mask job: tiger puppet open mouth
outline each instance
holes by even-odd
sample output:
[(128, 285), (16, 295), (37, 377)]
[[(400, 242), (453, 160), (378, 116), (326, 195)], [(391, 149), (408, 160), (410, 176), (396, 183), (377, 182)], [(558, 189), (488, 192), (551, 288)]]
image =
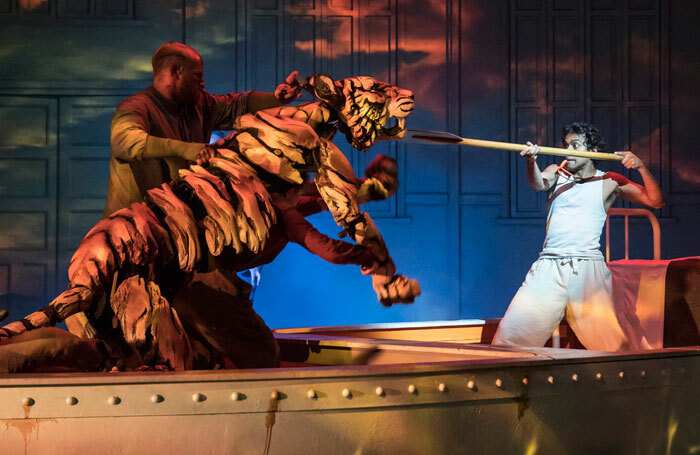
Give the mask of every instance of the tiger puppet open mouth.
[[(173, 287), (173, 280), (217, 263), (225, 267), (240, 255), (255, 255), (263, 251), (271, 229), (278, 217), (272, 200), (293, 186), (303, 186), (306, 173), (315, 173), (315, 186), (337, 223), (351, 239), (371, 251), (374, 265), (362, 268), (362, 273), (371, 275), (373, 287), (382, 305), (411, 302), (421, 293), (418, 283), (399, 274), (380, 234), (370, 216), (360, 210), (359, 203), (389, 197), (397, 191), (398, 183), (395, 161), (374, 163), (380, 170), (367, 169), (368, 178), (360, 182), (355, 176), (351, 165), (332, 140), (337, 131), (342, 131), (353, 147), (363, 152), (380, 141), (404, 136), (406, 119), (414, 107), (413, 92), (366, 77), (353, 77), (336, 81), (325, 75), (317, 75), (300, 82), (312, 94), (317, 100), (299, 105), (272, 108), (238, 117), (232, 134), (209, 146), (216, 151), (207, 163), (181, 170), (179, 176), (169, 184), (149, 190), (145, 200), (118, 211), (97, 223), (81, 242), (71, 261), (69, 269), (70, 286), (46, 307), (0, 329), (0, 337), (16, 335), (35, 328), (51, 326), (83, 310), (90, 319), (98, 306), (111, 308), (115, 327), (119, 325), (125, 343), (141, 353), (133, 364), (146, 363), (159, 357), (175, 369), (191, 368), (190, 345), (167, 333), (181, 333), (183, 325), (166, 298)], [(393, 117), (397, 125), (387, 127)]]
[[(322, 86), (314, 92), (320, 98), (327, 100), (337, 113), (340, 131), (345, 133), (347, 141), (356, 149), (364, 152), (379, 141), (390, 139), (401, 139), (405, 134), (406, 117), (413, 111), (414, 101), (412, 92), (386, 83), (377, 81), (370, 77), (354, 77), (335, 82), (328, 80), (323, 76), (319, 76), (316, 84)], [(393, 118), (397, 122), (395, 126), (387, 128), (387, 123)], [(313, 85), (316, 80), (312, 77), (309, 84)]]

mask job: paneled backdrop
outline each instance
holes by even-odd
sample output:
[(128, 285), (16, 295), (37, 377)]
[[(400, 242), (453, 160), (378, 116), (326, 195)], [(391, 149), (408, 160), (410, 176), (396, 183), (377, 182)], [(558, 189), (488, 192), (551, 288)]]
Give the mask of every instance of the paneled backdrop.
[[(697, 88), (700, 41), (695, 31), (700, 15), (699, 3), (667, 0), (191, 0), (176, 2), (162, 0), (0, 0), (0, 308), (9, 308), (14, 318), (44, 305), (66, 286), (66, 271), (72, 252), (88, 229), (100, 218), (107, 186), (110, 118), (118, 101), (150, 84), (150, 53), (165, 40), (183, 41), (198, 49), (205, 59), (205, 79), (209, 92), (271, 90), (294, 68), (306, 75), (322, 72), (337, 78), (365, 74), (415, 91), (417, 109), (409, 119), (409, 128), (450, 131), (467, 137), (558, 145), (562, 125), (579, 118), (600, 126), (613, 150), (631, 150), (641, 156), (660, 181), (669, 203), (657, 213), (662, 222), (662, 256), (668, 258), (700, 254), (698, 231), (700, 196), (700, 166), (694, 130), (700, 98)], [(368, 205), (401, 272), (419, 280), (424, 294), (413, 305), (384, 308), (377, 303), (368, 278), (351, 266), (332, 266), (291, 244), (274, 263), (266, 266), (254, 306), (271, 326), (323, 325), (501, 316), (540, 248), (544, 233), (545, 196), (527, 188), (524, 163), (516, 154), (480, 149), (384, 142), (366, 153), (355, 152), (340, 137), (337, 142), (359, 174), (376, 153), (390, 154), (399, 161), (401, 188), (392, 200)], [(632, 223), (633, 257), (651, 257), (650, 229), (643, 224)], [(324, 233), (333, 234), (339, 230), (326, 212), (310, 219)], [(600, 167), (639, 177), (608, 162)], [(613, 253), (621, 250), (619, 223)], [(542, 157), (542, 166), (555, 160)]]

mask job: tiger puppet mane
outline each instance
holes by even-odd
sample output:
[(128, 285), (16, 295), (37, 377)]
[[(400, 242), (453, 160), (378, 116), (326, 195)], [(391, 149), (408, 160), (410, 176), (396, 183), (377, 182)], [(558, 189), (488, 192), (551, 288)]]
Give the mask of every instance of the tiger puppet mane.
[[(211, 145), (216, 154), (204, 165), (192, 165), (169, 184), (149, 190), (144, 200), (114, 213), (97, 223), (84, 238), (73, 256), (68, 271), (70, 286), (46, 307), (0, 329), (0, 339), (40, 327), (52, 326), (79, 312), (94, 313), (98, 307), (111, 306), (126, 343), (142, 353), (137, 363), (159, 358), (167, 360), (173, 369), (189, 369), (191, 365), (188, 344), (165, 334), (183, 332), (181, 321), (164, 296), (163, 286), (172, 287), (173, 278), (205, 268), (218, 258), (260, 252), (264, 248), (271, 226), (278, 221), (270, 196), (304, 184), (304, 174), (315, 173), (315, 186), (343, 233), (370, 251), (375, 259), (373, 267), (362, 267), (362, 273), (371, 275), (373, 287), (381, 304), (410, 303), (421, 293), (418, 283), (397, 273), (384, 241), (370, 216), (359, 209), (360, 203), (392, 196), (398, 187), (395, 171), (393, 178), (380, 173), (359, 183), (348, 160), (331, 141), (339, 130), (353, 147), (364, 152), (379, 141), (401, 138), (405, 133), (406, 117), (413, 111), (413, 92), (367, 77), (353, 77), (336, 81), (325, 75), (316, 75), (300, 82), (317, 100), (299, 105), (273, 108), (238, 117), (233, 133)], [(396, 126), (387, 125), (392, 117), (396, 119)]]

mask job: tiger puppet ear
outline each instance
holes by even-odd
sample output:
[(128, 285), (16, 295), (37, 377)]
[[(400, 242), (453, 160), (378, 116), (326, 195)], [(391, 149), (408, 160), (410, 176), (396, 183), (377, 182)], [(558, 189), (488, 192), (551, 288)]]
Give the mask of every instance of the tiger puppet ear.
[(329, 76), (322, 74), (317, 74), (309, 78), (309, 83), (313, 88), (314, 96), (330, 103), (333, 108), (340, 109), (344, 104), (344, 98), (334, 80)]

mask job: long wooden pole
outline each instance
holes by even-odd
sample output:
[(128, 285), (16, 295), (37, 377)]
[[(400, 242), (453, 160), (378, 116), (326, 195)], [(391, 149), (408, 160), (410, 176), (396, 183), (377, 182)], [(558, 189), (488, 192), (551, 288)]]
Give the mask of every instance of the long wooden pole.
[[(429, 142), (472, 146), (484, 148), (517, 151), (521, 151), (529, 147), (524, 144), (520, 144), (483, 140), (464, 138), (449, 133), (433, 131), (415, 130), (407, 130), (407, 138), (422, 142)], [(624, 158), (620, 155), (609, 153), (595, 152), (540, 146), (539, 150), (539, 154), (582, 157), (586, 158), (604, 160), (614, 160), (619, 161)]]

